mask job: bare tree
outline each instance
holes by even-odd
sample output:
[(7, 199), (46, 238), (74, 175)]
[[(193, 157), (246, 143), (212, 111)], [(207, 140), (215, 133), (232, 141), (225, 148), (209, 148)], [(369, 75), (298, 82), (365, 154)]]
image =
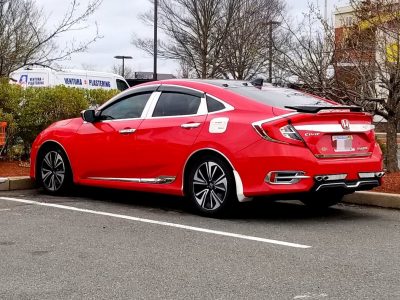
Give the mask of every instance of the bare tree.
[(269, 26), (273, 26), (273, 22), (280, 21), (285, 7), (284, 2), (280, 0), (240, 0), (241, 3), (235, 16), (229, 31), (227, 39), (223, 46), (223, 58), (224, 68), (227, 73), (235, 79), (248, 79), (257, 74), (265, 72), (267, 63), (269, 59), (269, 47), (273, 47), (273, 44), (279, 44), (280, 39), (276, 33), (270, 41)]
[(114, 64), (111, 70), (112, 73), (118, 74), (122, 76), (122, 73), (124, 73), (124, 77), (130, 79), (136, 78), (135, 77), (135, 73), (133, 69), (129, 66), (125, 65), (124, 68), (124, 72), (122, 72), (122, 65), (120, 64)]
[[(163, 58), (179, 60), (183, 60), (191, 65), (197, 77), (203, 78), (216, 77), (221, 76), (221, 59), (224, 54), (222, 50), (235, 15), (238, 9), (241, 0), (159, 0), (159, 25), (168, 38), (166, 42), (159, 42), (159, 55)], [(154, 42), (150, 39), (135, 39), (134, 44), (139, 48), (151, 54), (153, 50), (152, 46)], [(147, 22), (152, 23), (152, 14), (148, 13), (143, 17)]]
[(332, 64), (334, 52), (334, 35), (332, 29), (321, 16), (318, 9), (311, 5), (308, 13), (304, 14), (303, 20), (299, 24), (294, 24), (283, 16), (282, 30), (281, 34), (284, 40), (276, 48), (275, 63), (287, 74), (289, 80), (293, 78), (300, 84), (304, 90), (326, 97), (337, 99), (341, 97), (340, 93), (333, 84), (333, 78), (327, 75), (327, 71)]
[[(400, 80), (399, 39), (400, 25), (399, 4), (391, 0), (359, 1), (351, 0), (355, 20), (353, 25), (345, 27), (341, 35), (335, 33), (332, 27), (325, 22), (318, 10), (312, 8), (300, 25), (294, 26), (286, 22), (287, 39), (282, 48), (278, 49), (280, 55), (277, 58), (277, 64), (291, 75), (297, 78), (297, 83), (305, 90), (343, 103), (360, 105), (367, 111), (384, 118), (387, 122), (387, 142), (386, 165), (388, 171), (393, 172), (398, 171), (397, 146), (397, 133), (400, 123)], [(334, 76), (328, 76), (328, 68), (334, 68)]]
[(62, 47), (58, 47), (55, 40), (65, 33), (86, 28), (85, 24), (89, 16), (92, 15), (99, 6), (102, 0), (94, 0), (88, 4), (82, 12), (78, 13), (79, 0), (71, 0), (71, 4), (61, 19), (52, 29), (48, 29), (48, 20), (42, 10), (38, 8), (33, 0), (0, 0), (0, 77), (4, 76), (8, 76), (10, 72), (26, 65), (34, 64), (46, 66), (49, 66), (58, 61), (68, 58), (71, 54), (86, 50), (89, 45), (94, 42), (101, 36), (96, 32), (92, 39), (78, 43), (72, 41)]
[[(355, 17), (357, 21), (355, 25), (348, 29), (348, 36), (343, 41), (348, 49), (344, 49), (343, 59), (349, 61), (353, 67), (349, 71), (356, 80), (356, 85), (360, 87), (357, 91), (356, 98), (360, 102), (368, 102), (369, 99), (377, 99), (381, 98), (385, 100), (374, 106), (374, 113), (383, 117), (386, 121), (387, 142), (386, 165), (388, 171), (399, 171), (397, 153), (398, 149), (397, 142), (397, 134), (400, 124), (400, 61), (399, 57), (400, 41), (399, 35), (400, 29), (400, 6), (398, 1), (388, 0), (362, 1), (357, 1), (351, 0), (351, 4), (353, 8)], [(348, 90), (350, 85), (347, 82), (341, 83)]]
[(179, 63), (179, 68), (177, 71), (178, 78), (190, 78), (194, 77), (193, 74), (193, 69), (189, 63), (182, 59), (181, 59)]

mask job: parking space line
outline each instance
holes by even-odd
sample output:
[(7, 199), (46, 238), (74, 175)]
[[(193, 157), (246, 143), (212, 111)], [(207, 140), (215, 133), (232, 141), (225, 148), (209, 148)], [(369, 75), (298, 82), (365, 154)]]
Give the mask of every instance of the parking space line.
[(290, 247), (306, 249), (311, 247), (311, 246), (300, 244), (258, 237), (216, 230), (199, 227), (190, 226), (186, 225), (155, 220), (124, 215), (92, 210), (88, 209), (83, 209), (71, 206), (68, 206), (50, 203), (46, 203), (35, 201), (17, 198), (5, 197), (0, 197), (0, 200), (17, 202), (22, 203), (41, 206), (50, 207), (67, 210), (105, 216), (122, 219), (139, 222), (165, 226), (187, 230), (229, 237), (259, 242), (273, 244)]

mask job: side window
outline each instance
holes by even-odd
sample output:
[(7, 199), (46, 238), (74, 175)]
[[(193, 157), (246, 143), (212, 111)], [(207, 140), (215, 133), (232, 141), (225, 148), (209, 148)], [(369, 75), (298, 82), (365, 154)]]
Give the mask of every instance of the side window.
[(119, 79), (116, 79), (117, 87), (118, 90), (123, 91), (129, 88), (129, 86), (123, 81)]
[(207, 100), (206, 98), (208, 112), (213, 112), (225, 109), (225, 106), (220, 102), (211, 97), (207, 96)]
[(144, 93), (140, 94), (133, 95), (119, 101), (104, 109), (101, 113), (101, 119), (105, 120), (137, 118), (141, 117), (142, 113), (147, 102), (150, 97), (151, 93)]
[(180, 93), (168, 92), (163, 92), (160, 97), (157, 103), (153, 113), (153, 117), (172, 116), (187, 115), (191, 115), (196, 114), (198, 110), (200, 105), (201, 99), (197, 96)]

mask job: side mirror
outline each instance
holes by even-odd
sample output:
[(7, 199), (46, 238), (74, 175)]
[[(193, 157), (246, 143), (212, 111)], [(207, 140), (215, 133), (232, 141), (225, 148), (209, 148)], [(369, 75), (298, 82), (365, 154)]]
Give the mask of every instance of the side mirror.
[(81, 116), (83, 120), (89, 123), (93, 123), (97, 118), (96, 117), (95, 110), (91, 109), (89, 109), (81, 112)]

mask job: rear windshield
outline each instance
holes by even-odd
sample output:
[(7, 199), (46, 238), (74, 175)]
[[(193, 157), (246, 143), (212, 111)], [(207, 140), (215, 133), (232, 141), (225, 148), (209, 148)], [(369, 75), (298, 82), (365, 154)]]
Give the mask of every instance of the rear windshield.
[(332, 106), (333, 104), (311, 95), (302, 92), (297, 90), (285, 88), (263, 87), (262, 90), (254, 87), (232, 87), (227, 89), (231, 90), (230, 91), (265, 104), (276, 107), (285, 108), (285, 106)]

